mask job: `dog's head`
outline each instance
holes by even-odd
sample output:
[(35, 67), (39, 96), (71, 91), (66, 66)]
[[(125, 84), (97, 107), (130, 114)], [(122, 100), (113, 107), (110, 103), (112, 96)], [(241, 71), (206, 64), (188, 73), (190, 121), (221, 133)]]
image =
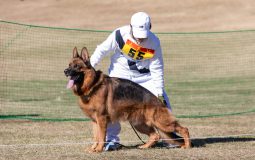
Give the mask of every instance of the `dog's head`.
[(91, 69), (89, 68), (93, 68), (92, 67), (89, 60), (89, 55), (86, 47), (83, 48), (80, 55), (79, 55), (76, 46), (73, 50), (73, 58), (70, 60), (69, 67), (64, 70), (65, 75), (68, 77), (69, 77), (69, 82), (68, 80), (67, 88), (72, 88), (76, 85), (82, 86), (84, 79), (85, 73), (86, 75), (86, 70)]

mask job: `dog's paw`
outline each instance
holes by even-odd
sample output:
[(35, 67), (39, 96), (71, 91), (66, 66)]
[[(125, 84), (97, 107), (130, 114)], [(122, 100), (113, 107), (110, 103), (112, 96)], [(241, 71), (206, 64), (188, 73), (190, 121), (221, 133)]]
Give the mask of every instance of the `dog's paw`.
[(99, 153), (103, 151), (103, 148), (101, 147), (96, 147), (94, 150), (94, 152)]
[(95, 148), (89, 147), (88, 146), (85, 150), (85, 152), (87, 152), (91, 153), (95, 152)]
[(187, 149), (191, 148), (191, 146), (183, 145), (182, 144), (181, 149)]
[(95, 149), (98, 145), (98, 143), (94, 143), (91, 147), (91, 149)]
[(103, 151), (103, 149), (93, 148), (90, 147), (86, 149), (86, 152), (93, 153), (99, 153)]
[(147, 144), (144, 144), (137, 147), (140, 149), (144, 149), (149, 148)]

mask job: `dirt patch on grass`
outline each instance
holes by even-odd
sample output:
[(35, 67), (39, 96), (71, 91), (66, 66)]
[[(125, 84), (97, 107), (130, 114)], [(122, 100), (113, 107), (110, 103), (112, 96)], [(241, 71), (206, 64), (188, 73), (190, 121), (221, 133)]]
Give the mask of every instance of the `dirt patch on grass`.
[(0, 1), (0, 15), (3, 20), (8, 20), (39, 25), (90, 29), (107, 30), (112, 30), (116, 27), (128, 24), (133, 13), (139, 11), (145, 11), (150, 14), (153, 22), (152, 29), (154, 31), (160, 32), (193, 31), (214, 31), (244, 29), (255, 29), (255, 13), (254, 9), (255, 1), (251, 0), (242, 1), (244, 0), (215, 0), (175, 1), (177, 0), (159, 1), (148, 0), (146, 1), (142, 0), (130, 1), (109, 0), (105, 1), (97, 0), (92, 1), (86, 0), (46, 0), (42, 1), (36, 0), (17, 0), (13, 1)]

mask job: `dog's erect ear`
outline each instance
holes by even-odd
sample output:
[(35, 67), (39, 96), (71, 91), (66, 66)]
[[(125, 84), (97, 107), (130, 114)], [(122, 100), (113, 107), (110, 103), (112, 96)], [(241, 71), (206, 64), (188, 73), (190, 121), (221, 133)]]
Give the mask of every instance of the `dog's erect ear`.
[(75, 58), (79, 57), (77, 49), (77, 48), (76, 46), (73, 50), (73, 58)]
[(82, 51), (81, 52), (81, 56), (84, 62), (89, 61), (89, 55), (88, 51), (86, 47), (83, 47)]

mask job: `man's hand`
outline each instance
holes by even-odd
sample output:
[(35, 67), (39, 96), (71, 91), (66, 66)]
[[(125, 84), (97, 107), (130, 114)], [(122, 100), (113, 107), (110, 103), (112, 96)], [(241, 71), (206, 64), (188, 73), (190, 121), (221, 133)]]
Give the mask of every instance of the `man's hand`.
[(163, 104), (167, 105), (166, 101), (163, 95), (159, 95), (158, 97), (161, 101)]

